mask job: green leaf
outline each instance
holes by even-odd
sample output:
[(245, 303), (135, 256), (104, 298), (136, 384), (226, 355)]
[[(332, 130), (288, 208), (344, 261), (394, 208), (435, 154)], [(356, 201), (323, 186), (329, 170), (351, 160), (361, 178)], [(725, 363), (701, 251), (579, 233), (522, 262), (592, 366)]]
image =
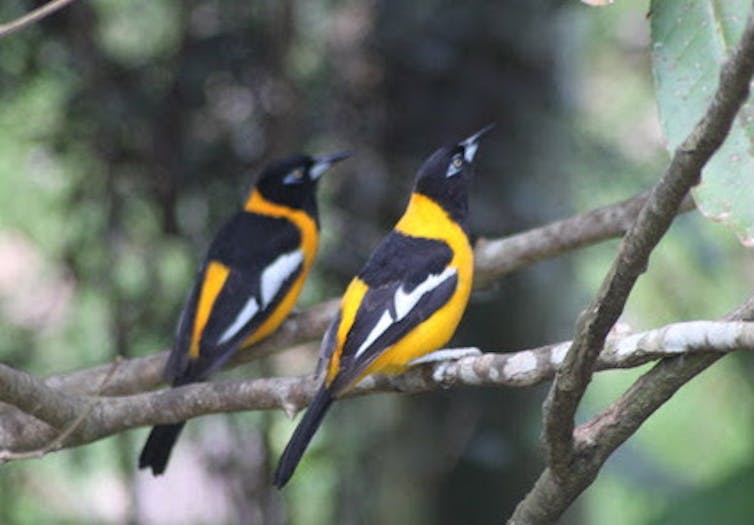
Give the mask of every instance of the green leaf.
[[(750, 0), (653, 0), (651, 6), (652, 57), (656, 91), (661, 123), (671, 154), (690, 132), (703, 115), (717, 87), (720, 67), (741, 36), (751, 4)], [(704, 215), (731, 228), (745, 246), (754, 247), (754, 99), (750, 98), (736, 118), (728, 138), (704, 169), (701, 183), (692, 192), (697, 205)]]

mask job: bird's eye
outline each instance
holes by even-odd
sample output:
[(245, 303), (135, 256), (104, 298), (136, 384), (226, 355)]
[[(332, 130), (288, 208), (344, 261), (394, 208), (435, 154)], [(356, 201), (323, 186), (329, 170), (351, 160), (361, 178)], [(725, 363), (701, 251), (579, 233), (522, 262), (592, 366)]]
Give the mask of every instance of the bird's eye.
[(457, 153), (452, 157), (447, 169), (446, 176), (447, 178), (452, 177), (462, 171), (464, 165), (464, 161), (463, 157), (461, 153)]

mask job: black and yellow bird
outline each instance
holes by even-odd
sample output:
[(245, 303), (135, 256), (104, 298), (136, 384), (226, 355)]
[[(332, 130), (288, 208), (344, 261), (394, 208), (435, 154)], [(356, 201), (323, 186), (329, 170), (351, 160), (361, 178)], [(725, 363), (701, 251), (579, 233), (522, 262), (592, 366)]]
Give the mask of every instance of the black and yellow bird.
[[(248, 196), (243, 209), (231, 217), (221, 228), (213, 240), (180, 316), (174, 345), (165, 367), (164, 377), (175, 386), (202, 381), (223, 366), (239, 348), (246, 348), (274, 332), (291, 312), (314, 261), (318, 245), (319, 228), (316, 189), (321, 175), (333, 164), (349, 156), (346, 152), (320, 157), (297, 155), (268, 166), (261, 174)], [(151, 468), (154, 476), (164, 472), (172, 449), (185, 422), (154, 426), (139, 457), (139, 468)]]
[(349, 284), (342, 299), (339, 311), (323, 338), (319, 366), (324, 373), (324, 379), (283, 453), (274, 476), (274, 484), (281, 488), (290, 479), (306, 448), (332, 402), (370, 374), (391, 375), (401, 373), (421, 358), (444, 345), (451, 338), (465, 310), (472, 287), (473, 269), (473, 253), (467, 223), (467, 193), (473, 169), (472, 164), (481, 136), (489, 130), (488, 126), (465, 140), (436, 150), (421, 166), (406, 210), (394, 228), (378, 246), (362, 270)]

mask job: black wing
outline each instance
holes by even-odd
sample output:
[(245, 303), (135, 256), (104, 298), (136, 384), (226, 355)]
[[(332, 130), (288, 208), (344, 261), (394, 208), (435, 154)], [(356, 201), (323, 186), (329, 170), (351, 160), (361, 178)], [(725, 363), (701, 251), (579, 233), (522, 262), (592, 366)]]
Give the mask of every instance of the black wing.
[[(300, 230), (287, 220), (245, 212), (241, 212), (232, 217), (220, 230), (213, 241), (181, 315), (176, 336), (176, 344), (166, 367), (166, 376), (174, 382), (183, 382), (202, 379), (224, 364), (240, 343), (266, 320), (304, 268)], [(219, 262), (231, 270), (215, 301), (201, 336), (199, 358), (189, 363), (188, 354), (198, 302), (207, 267), (211, 261)]]
[(457, 287), (457, 275), (455, 269), (448, 266), (453, 256), (450, 247), (442, 241), (408, 236), (392, 231), (377, 249), (359, 276), (369, 287), (361, 302), (352, 326), (345, 341), (340, 359), (340, 372), (333, 385), (336, 392), (346, 387), (383, 351), (394, 344), (420, 323), (427, 319), (450, 299)]

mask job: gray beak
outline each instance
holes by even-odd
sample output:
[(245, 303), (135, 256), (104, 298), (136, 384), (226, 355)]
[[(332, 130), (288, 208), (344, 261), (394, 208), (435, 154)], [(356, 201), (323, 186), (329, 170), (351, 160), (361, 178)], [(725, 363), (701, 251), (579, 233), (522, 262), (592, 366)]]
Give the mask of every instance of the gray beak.
[(464, 148), (464, 157), (467, 162), (471, 163), (473, 160), (479, 145), (479, 140), (495, 126), (495, 124), (491, 123), (458, 144)]
[(352, 152), (348, 151), (344, 151), (328, 155), (318, 156), (313, 158), (314, 163), (309, 170), (310, 179), (316, 180), (328, 169), (334, 164), (343, 160), (351, 156)]

